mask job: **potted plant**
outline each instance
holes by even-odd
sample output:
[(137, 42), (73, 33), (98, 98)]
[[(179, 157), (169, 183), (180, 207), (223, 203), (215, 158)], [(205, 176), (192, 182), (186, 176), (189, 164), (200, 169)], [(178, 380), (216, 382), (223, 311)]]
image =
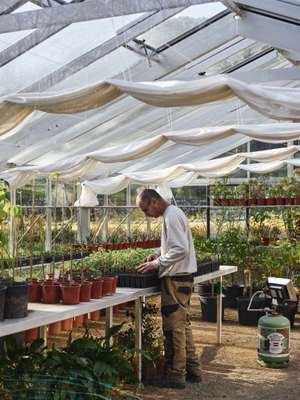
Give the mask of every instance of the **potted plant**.
[(227, 183), (227, 179), (224, 179), (220, 180), (216, 180), (210, 190), (211, 196), (213, 196), (213, 205), (216, 206), (222, 206), (229, 205), (229, 191)]
[(238, 205), (242, 206), (246, 206), (248, 205), (249, 191), (249, 182), (243, 182), (237, 186), (236, 191), (238, 199)]
[[(249, 249), (249, 244), (247, 236), (237, 228), (230, 228), (223, 232), (217, 239), (217, 245), (216, 243), (217, 252), (219, 255), (221, 263), (227, 265), (235, 265), (240, 268), (245, 266), (245, 262)], [(227, 286), (224, 291), (226, 295), (226, 306), (233, 307), (235, 308), (237, 306), (236, 299), (243, 291), (243, 286), (234, 281), (234, 277), (232, 275), (232, 284)]]

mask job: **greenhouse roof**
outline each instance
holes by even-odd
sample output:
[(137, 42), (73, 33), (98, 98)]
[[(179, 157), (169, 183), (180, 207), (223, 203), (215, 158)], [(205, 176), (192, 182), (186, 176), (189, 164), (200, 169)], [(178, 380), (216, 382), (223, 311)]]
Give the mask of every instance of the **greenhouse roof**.
[[(239, 1), (189, 0), (134, 1), (66, 0), (2, 0), (0, 7), (0, 94), (4, 103), (16, 94), (37, 93), (51, 97), (53, 92), (60, 93), (77, 89), (111, 79), (133, 82), (148, 81), (197, 81), (222, 74), (246, 83), (257, 83), (270, 86), (297, 88), (300, 81), (300, 40), (300, 2), (295, 0), (243, 0)], [(0, 136), (0, 169), (4, 171), (15, 166), (33, 166), (36, 170), (113, 146), (123, 145), (154, 137), (167, 132), (225, 125), (282, 123), (282, 120), (272, 119), (251, 107), (238, 97), (232, 97), (216, 102), (186, 106), (160, 107), (150, 105), (130, 96), (122, 95), (99, 107), (71, 114), (36, 111)], [(93, 168), (80, 176), (81, 180), (92, 179), (124, 173), (162, 169), (185, 163), (197, 163), (235, 153), (252, 139), (239, 133), (199, 146), (168, 142), (141, 158), (119, 162), (93, 164)]]

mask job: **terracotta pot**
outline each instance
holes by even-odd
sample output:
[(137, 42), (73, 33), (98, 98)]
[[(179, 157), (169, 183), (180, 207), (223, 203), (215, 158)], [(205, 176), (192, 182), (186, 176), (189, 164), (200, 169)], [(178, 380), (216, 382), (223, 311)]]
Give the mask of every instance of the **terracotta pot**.
[(262, 206), (266, 205), (266, 199), (264, 198), (258, 198), (257, 200), (257, 204), (258, 206)]
[(300, 205), (300, 198), (298, 197), (296, 197), (294, 203), (296, 205)]
[(73, 318), (71, 318), (61, 321), (61, 327), (62, 331), (68, 331), (72, 330), (73, 326)]
[(250, 199), (249, 199), (248, 203), (250, 206), (254, 206), (257, 205), (257, 199), (252, 198)]
[(90, 320), (93, 321), (99, 321), (101, 317), (100, 315), (100, 311), (93, 311), (95, 312), (91, 312), (90, 315)]
[(213, 206), (220, 206), (221, 204), (221, 200), (219, 199), (213, 199)]
[(84, 314), (83, 317), (83, 326), (86, 327), (88, 326), (89, 320), (90, 322), (89, 316), (88, 314)]
[(91, 298), (92, 282), (87, 281), (83, 281), (81, 284), (80, 295), (80, 302), (88, 302), (92, 299)]
[(24, 341), (26, 344), (30, 344), (35, 340), (39, 338), (39, 327), (35, 327), (37, 328), (28, 329), (30, 330), (25, 331), (24, 337)]
[(114, 276), (114, 285), (113, 290), (114, 288), (114, 293), (116, 293), (117, 286), (118, 282), (118, 276), (116, 276), (118, 275)]
[(267, 237), (263, 237), (262, 236), (261, 241), (262, 246), (269, 246), (270, 242), (270, 239)]
[(295, 198), (287, 198), (286, 200), (286, 204), (290, 205), (294, 205), (295, 203)]
[(92, 280), (91, 298), (94, 299), (98, 299), (102, 297), (103, 281), (103, 279), (101, 278), (96, 278)]
[(73, 321), (73, 327), (82, 327), (83, 325), (84, 315), (79, 315), (81, 316), (76, 316)]
[(116, 286), (115, 277), (108, 276), (104, 276), (103, 279), (103, 293), (102, 291), (103, 296), (109, 296), (114, 294)]
[(276, 205), (276, 198), (267, 198), (266, 200), (266, 204), (270, 206), (275, 205)]
[(276, 205), (285, 205), (286, 203), (286, 198), (281, 197), (277, 197), (279, 198), (276, 198)]
[(43, 285), (42, 283), (43, 302), (47, 304), (55, 304), (59, 302), (59, 294), (60, 289), (58, 285), (53, 283), (52, 284), (48, 283), (44, 283)]
[(29, 302), (41, 302), (43, 294), (42, 289), (42, 281), (38, 281), (37, 279), (32, 279), (31, 283), (29, 285)]
[(49, 325), (49, 335), (53, 335), (55, 336), (60, 334), (62, 329), (61, 330), (62, 326), (61, 321), (58, 321)]
[(71, 305), (78, 304), (79, 304), (80, 301), (81, 285), (77, 283), (73, 283), (75, 284), (61, 284), (60, 287), (62, 295), (62, 300), (63, 304)]

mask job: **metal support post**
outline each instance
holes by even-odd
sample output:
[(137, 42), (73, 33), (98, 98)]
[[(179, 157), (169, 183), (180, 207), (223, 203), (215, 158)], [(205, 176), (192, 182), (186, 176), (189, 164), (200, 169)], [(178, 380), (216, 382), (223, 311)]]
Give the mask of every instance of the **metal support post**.
[(135, 300), (135, 341), (136, 359), (137, 377), (139, 382), (141, 382), (142, 378), (142, 352), (141, 354), (142, 348), (142, 298), (140, 297)]
[[(293, 175), (293, 165), (289, 164), (287, 164), (287, 175), (288, 177), (292, 177)], [(292, 146), (294, 145), (294, 141), (293, 140), (289, 140), (287, 143), (287, 147)], [(290, 158), (294, 158), (294, 154), (293, 156), (288, 157)]]
[[(130, 238), (131, 236), (131, 227), (130, 214), (130, 210), (128, 207), (127, 212), (127, 219), (126, 234), (127, 238)], [(131, 188), (130, 183), (127, 187), (126, 194), (126, 206), (129, 207), (131, 206)]]
[(9, 250), (10, 254), (12, 257), (16, 257), (17, 247), (17, 241), (16, 224), (14, 208), (16, 207), (16, 189), (14, 188), (10, 188), (10, 201), (12, 209), (10, 213), (9, 234)]
[[(250, 225), (250, 208), (248, 207), (246, 207), (246, 216), (245, 214), (246, 221), (247, 235), (249, 235)], [(251, 151), (251, 141), (247, 142), (247, 153), (250, 153)], [(250, 182), (250, 177), (251, 179), (250, 172), (251, 171), (247, 171), (247, 177), (248, 185)], [(250, 163), (250, 159), (248, 157), (247, 159), (247, 165), (251, 164)], [(250, 195), (249, 190), (248, 192), (248, 198)]]
[(108, 195), (104, 195), (104, 206), (106, 207), (104, 212), (102, 234), (102, 239), (103, 241), (107, 241), (108, 231), (108, 199)]
[[(108, 336), (109, 334), (109, 332), (113, 325), (113, 306), (110, 306), (105, 309), (105, 320), (106, 318), (105, 325), (105, 335)], [(110, 338), (110, 345), (112, 345), (112, 338)]]
[(47, 326), (41, 326), (39, 329), (39, 337), (44, 340), (44, 346), (47, 346)]
[(50, 252), (51, 252), (52, 246), (52, 194), (52, 184), (51, 180), (47, 179), (46, 182), (46, 207), (47, 205), (46, 212), (46, 225), (45, 230), (46, 228), (45, 237), (45, 251)]
[[(80, 207), (78, 211), (77, 222), (77, 241), (81, 243), (83, 243), (87, 242), (87, 238), (89, 237), (90, 223), (90, 209), (85, 207)], [(81, 189), (80, 185), (78, 185), (77, 190), (77, 198), (81, 197), (80, 196), (80, 189)]]
[(222, 317), (223, 313), (222, 308), (223, 310), (222, 300), (223, 302), (222, 295), (222, 277), (220, 277), (219, 280), (219, 292), (217, 296), (217, 343), (220, 344), (222, 343)]
[(86, 243), (89, 236), (90, 226), (90, 209), (85, 207), (80, 207), (80, 212), (79, 210), (80, 217), (79, 215), (80, 224), (79, 228), (80, 232), (80, 242), (82, 243)]
[(207, 200), (206, 217), (207, 234), (207, 238), (209, 239), (211, 234), (211, 228), (210, 223), (211, 217), (210, 219), (211, 214), (210, 205), (210, 187), (208, 184), (207, 189)]

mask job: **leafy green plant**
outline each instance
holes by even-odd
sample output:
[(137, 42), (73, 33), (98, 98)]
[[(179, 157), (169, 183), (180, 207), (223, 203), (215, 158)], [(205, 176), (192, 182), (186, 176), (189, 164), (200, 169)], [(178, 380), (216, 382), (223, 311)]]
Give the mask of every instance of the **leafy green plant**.
[[(163, 356), (163, 339), (160, 326), (157, 318), (158, 314), (158, 307), (154, 304), (146, 303), (142, 310), (142, 359), (144, 364), (148, 364), (149, 361), (153, 366), (157, 366)], [(125, 325), (125, 329), (121, 330), (117, 337), (117, 342), (131, 350), (131, 362), (134, 363), (134, 353), (133, 351), (135, 347), (135, 325), (134, 327), (135, 315), (129, 312), (127, 314), (131, 321)]]
[[(82, 400), (111, 399), (113, 387), (122, 382), (135, 383), (136, 381), (132, 365), (130, 361), (131, 353), (115, 339), (111, 344), (111, 339), (116, 337), (123, 325), (113, 326), (106, 338), (94, 337), (87, 332), (80, 338), (73, 341), (71, 335), (66, 346), (62, 351), (55, 348), (48, 350), (44, 348), (43, 340), (39, 339), (30, 346), (18, 349), (12, 338), (6, 338), (6, 351), (0, 357), (0, 396), (6, 400), (36, 400), (40, 399), (51, 400)], [(133, 394), (125, 398), (134, 398)]]
[(120, 250), (112, 251), (100, 250), (94, 253), (85, 259), (85, 266), (91, 271), (97, 274), (103, 274), (105, 275), (113, 273), (117, 273), (125, 271), (133, 271), (137, 266), (143, 262), (148, 255), (153, 254), (153, 250), (137, 249), (131, 249), (119, 251)]

